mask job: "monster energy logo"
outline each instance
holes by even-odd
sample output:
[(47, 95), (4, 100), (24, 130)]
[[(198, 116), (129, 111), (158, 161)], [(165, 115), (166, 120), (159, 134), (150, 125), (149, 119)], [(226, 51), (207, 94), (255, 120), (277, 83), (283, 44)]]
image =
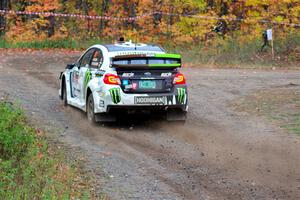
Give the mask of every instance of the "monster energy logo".
[(109, 90), (113, 103), (117, 104), (118, 103), (121, 101), (120, 90), (120, 88), (113, 88)]
[(178, 96), (177, 95), (178, 102), (182, 103), (183, 104), (185, 99), (186, 93), (186, 89), (184, 88), (177, 88)]
[(90, 69), (87, 69), (86, 74), (85, 72), (84, 85), (86, 87), (91, 78), (91, 74), (92, 76)]

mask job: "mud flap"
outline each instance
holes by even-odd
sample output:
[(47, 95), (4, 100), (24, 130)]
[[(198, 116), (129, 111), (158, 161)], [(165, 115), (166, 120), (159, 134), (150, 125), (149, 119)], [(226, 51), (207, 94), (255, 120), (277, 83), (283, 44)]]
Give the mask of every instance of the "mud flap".
[(99, 113), (95, 115), (95, 121), (98, 122), (115, 122), (116, 120), (116, 116), (112, 114), (106, 113)]
[(187, 112), (185, 111), (172, 110), (168, 110), (166, 114), (166, 117), (167, 121), (184, 121), (186, 120), (186, 116)]

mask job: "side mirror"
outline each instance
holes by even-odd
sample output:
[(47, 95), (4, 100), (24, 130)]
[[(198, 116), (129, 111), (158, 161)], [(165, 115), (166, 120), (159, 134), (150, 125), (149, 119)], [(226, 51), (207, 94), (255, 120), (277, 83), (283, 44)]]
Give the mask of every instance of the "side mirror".
[(66, 69), (73, 69), (75, 66), (74, 62), (73, 64), (67, 64)]

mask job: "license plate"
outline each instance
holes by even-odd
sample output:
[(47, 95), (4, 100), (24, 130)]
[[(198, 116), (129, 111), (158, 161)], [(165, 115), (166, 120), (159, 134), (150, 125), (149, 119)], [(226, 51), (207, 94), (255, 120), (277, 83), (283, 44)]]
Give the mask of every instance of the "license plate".
[(143, 81), (139, 81), (139, 88), (142, 89), (155, 89), (156, 87), (156, 82), (152, 80), (141, 80)]
[(162, 105), (166, 104), (167, 100), (168, 99), (164, 96), (160, 97), (135, 97), (135, 104), (147, 104)]

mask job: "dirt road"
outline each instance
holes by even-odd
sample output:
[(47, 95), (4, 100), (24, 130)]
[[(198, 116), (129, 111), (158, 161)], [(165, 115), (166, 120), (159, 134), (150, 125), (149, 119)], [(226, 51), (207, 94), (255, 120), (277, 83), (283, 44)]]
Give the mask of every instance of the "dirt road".
[(300, 90), (300, 71), (263, 71), (219, 69), (183, 69), (189, 83), (190, 111), (185, 125), (173, 124), (153, 119), (137, 120), (131, 120), (113, 125), (90, 126), (84, 113), (72, 107), (64, 108), (58, 97), (58, 76), (66, 64), (71, 62), (78, 58), (79, 54), (75, 52), (69, 53), (58, 51), (41, 51), (18, 53), (11, 51), (0, 51), (0, 97), (9, 94), (10, 98), (17, 100), (26, 110), (33, 122), (42, 126), (52, 134), (55, 139), (64, 144), (75, 158), (83, 161), (85, 170), (97, 179), (100, 191), (105, 193), (112, 199), (214, 199), (300, 199), (300, 137), (286, 132), (263, 118), (236, 111), (229, 104), (237, 99), (258, 90), (262, 90), (275, 87), (284, 87), (292, 83), (295, 88)]

